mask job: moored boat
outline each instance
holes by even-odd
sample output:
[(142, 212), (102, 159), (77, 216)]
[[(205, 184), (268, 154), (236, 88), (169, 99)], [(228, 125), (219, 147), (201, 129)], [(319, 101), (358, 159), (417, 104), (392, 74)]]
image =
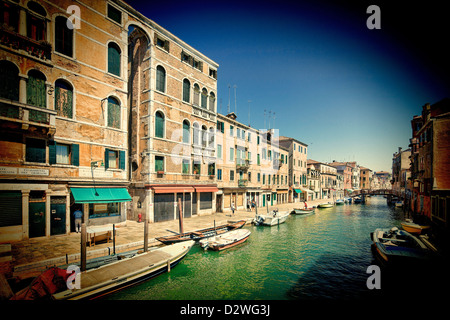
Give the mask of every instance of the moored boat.
[(307, 215), (315, 213), (315, 208), (304, 208), (302, 209), (298, 208), (294, 208), (292, 212), (293, 214), (300, 215)]
[(200, 246), (206, 250), (207, 248), (217, 251), (221, 251), (233, 247), (242, 243), (247, 240), (251, 233), (248, 229), (237, 229), (232, 231), (231, 231), (218, 235), (202, 239), (199, 242)]
[(261, 225), (272, 226), (281, 224), (285, 222), (289, 216), (289, 212), (285, 213), (278, 213), (280, 212), (274, 210), (270, 213), (266, 214), (261, 214), (256, 216), (253, 221), (255, 225)]
[(395, 207), (399, 207), (399, 208), (403, 207), (403, 201), (398, 201), (396, 202), (395, 203)]
[(80, 273), (80, 284), (79, 289), (75, 287), (52, 295), (55, 300), (64, 300), (93, 299), (152, 278), (164, 272), (168, 271), (179, 263), (186, 255), (195, 243), (193, 240), (183, 242), (161, 247), (126, 259)]
[(410, 233), (419, 235), (430, 228), (430, 226), (421, 225), (411, 222), (402, 222), (401, 225), (404, 230)]
[(188, 232), (171, 236), (158, 237), (157, 240), (165, 244), (170, 244), (190, 240), (194, 240), (198, 241), (204, 238), (234, 230), (242, 228), (245, 224), (247, 220), (241, 220), (234, 223), (230, 223), (214, 227), (198, 230), (192, 232)]
[(353, 202), (356, 204), (357, 203), (362, 203), (362, 199), (359, 197), (355, 197)]
[(384, 262), (398, 262), (403, 260), (418, 259), (427, 259), (430, 255), (430, 251), (426, 245), (419, 239), (408, 232), (403, 230), (399, 230), (396, 226), (390, 229), (384, 229), (378, 228), (370, 235), (373, 242), (373, 245), (379, 257), (381, 257)]
[(342, 199), (337, 199), (336, 201), (336, 205), (343, 205), (344, 204), (344, 200)]
[(322, 203), (317, 206), (320, 208), (329, 208), (333, 207), (333, 204), (329, 203)]

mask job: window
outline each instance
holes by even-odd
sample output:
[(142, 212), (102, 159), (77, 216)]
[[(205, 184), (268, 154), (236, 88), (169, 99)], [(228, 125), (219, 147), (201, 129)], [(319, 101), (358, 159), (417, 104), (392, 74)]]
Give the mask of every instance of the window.
[(189, 174), (189, 167), (190, 163), (189, 160), (185, 159), (183, 159), (182, 162), (182, 173), (185, 174)]
[(55, 110), (57, 111), (57, 115), (62, 117), (73, 118), (73, 93), (72, 86), (68, 83), (62, 80), (57, 80), (55, 83)]
[(234, 161), (234, 148), (230, 148), (229, 160), (232, 161)]
[(211, 69), (210, 67), (209, 72), (209, 76), (215, 78), (213, 79), (217, 79), (217, 70)]
[(14, 63), (8, 61), (2, 60), (0, 63), (0, 70), (2, 70), (2, 75), (0, 78), (0, 97), (10, 100), (17, 101), (19, 100), (19, 70)]
[(220, 121), (217, 121), (217, 130), (220, 131), (222, 132), (220, 133), (224, 133), (224, 122)]
[(29, 138), (27, 139), (26, 140), (26, 156), (25, 160), (28, 162), (46, 163), (46, 142), (45, 140)]
[(155, 171), (158, 172), (164, 172), (164, 157), (162, 156), (155, 156)]
[(230, 136), (233, 137), (234, 135), (234, 129), (233, 131), (234, 128), (231, 124), (230, 126)]
[(257, 165), (260, 165), (260, 154), (257, 154)]
[(199, 127), (200, 126), (196, 123), (194, 123), (193, 128), (193, 143), (194, 145), (198, 145), (200, 144), (199, 137), (200, 132)]
[(207, 130), (206, 126), (203, 125), (202, 128), (202, 146), (205, 147), (207, 146)]
[(115, 169), (120, 169), (124, 170), (125, 168), (125, 160), (126, 156), (125, 151), (120, 151), (108, 149), (106, 147), (105, 152), (105, 160), (104, 165), (105, 163), (105, 169), (110, 169), (108, 168)]
[(217, 148), (217, 157), (218, 159), (222, 159), (222, 145), (219, 145), (218, 143)]
[(197, 106), (201, 105), (200, 104), (200, 89), (197, 83), (196, 85), (195, 83), (194, 88), (194, 97), (193, 101), (194, 100), (193, 104)]
[(217, 178), (218, 180), (222, 180), (222, 169), (217, 169)]
[(98, 218), (103, 217), (116, 216), (120, 215), (120, 209), (121, 207), (120, 203), (116, 202), (113, 202), (109, 203), (90, 203), (89, 206), (89, 218)]
[(209, 96), (209, 110), (214, 112), (215, 110), (215, 102), (216, 100), (215, 95), (212, 91)]
[(58, 143), (50, 140), (49, 145), (49, 164), (65, 164), (79, 166), (79, 144), (66, 144)]
[(263, 186), (265, 183), (265, 176), (267, 175), (263, 174), (263, 178), (262, 182)]
[(259, 173), (257, 173), (257, 181), (258, 183), (261, 182), (261, 174)]
[(108, 4), (107, 13), (108, 18), (109, 18), (118, 23), (119, 24), (121, 24), (122, 18), (121, 11), (112, 6)]
[(213, 176), (211, 175), (215, 175), (215, 163), (211, 163), (209, 164), (208, 165), (208, 175)]
[(184, 120), (183, 123), (183, 142), (185, 143), (189, 143), (190, 141), (190, 126), (188, 121), (186, 120)]
[(27, 5), (30, 10), (42, 17), (39, 17), (33, 14), (29, 13), (27, 16), (27, 36), (32, 39), (38, 41), (42, 40), (46, 40), (46, 20), (45, 22), (46, 12), (42, 6), (35, 2), (30, 1)]
[(154, 43), (157, 47), (164, 49), (165, 51), (169, 52), (169, 46), (170, 44), (168, 40), (163, 39), (158, 35), (155, 32), (155, 36)]
[(116, 44), (112, 42), (108, 44), (108, 72), (117, 76), (120, 76), (121, 62), (121, 52), (120, 47)]
[(193, 174), (198, 175), (200, 175), (201, 171), (201, 165), (199, 161), (194, 160), (193, 163)]
[(234, 170), (230, 170), (230, 181), (234, 181)]
[(236, 131), (237, 136), (239, 139), (241, 135), (240, 132), (240, 128), (237, 128)]
[(165, 92), (166, 70), (161, 66), (158, 66), (156, 70), (156, 90), (160, 91), (161, 92)]
[(108, 109), (107, 122), (107, 126), (113, 128), (120, 128), (121, 110), (120, 105), (117, 99), (109, 96), (108, 101)]
[(207, 109), (207, 104), (208, 94), (206, 89), (204, 88), (202, 91), (201, 102), (201, 106), (202, 108)]
[(32, 70), (28, 73), (27, 90), (27, 104), (32, 105), (37, 107), (46, 108), (46, 89), (45, 82), (46, 80), (44, 75), (40, 72), (36, 70)]
[(164, 136), (164, 115), (162, 112), (158, 111), (157, 111), (155, 115), (155, 137), (163, 138)]
[(55, 51), (63, 54), (67, 56), (72, 57), (73, 53), (73, 29), (68, 29), (67, 23), (69, 20), (69, 25), (71, 25), (70, 20), (62, 16), (58, 16), (55, 20)]
[(4, 2), (0, 3), (0, 25), (4, 26), (2, 25), (8, 26), (8, 29), (15, 32), (18, 32), (19, 18), (19, 11), (17, 7), (12, 4), (11, 4)]
[(183, 81), (183, 101), (189, 103), (190, 101), (190, 84), (189, 80), (185, 79)]

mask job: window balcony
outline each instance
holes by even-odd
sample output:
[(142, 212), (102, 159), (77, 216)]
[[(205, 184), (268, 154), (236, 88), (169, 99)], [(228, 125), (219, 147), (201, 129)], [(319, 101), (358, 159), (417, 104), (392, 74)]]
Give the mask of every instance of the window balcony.
[(55, 117), (57, 113), (56, 111), (24, 104), (6, 99), (0, 98), (0, 121), (13, 123), (24, 130), (34, 130), (31, 128), (37, 128), (42, 129), (44, 134), (45, 133), (53, 135), (56, 131)]
[(238, 187), (241, 188), (246, 187), (248, 184), (248, 180), (246, 179), (239, 179), (238, 182)]
[(236, 159), (236, 168), (237, 170), (241, 170), (245, 171), (248, 170), (251, 163), (251, 161), (247, 159)]
[(215, 112), (201, 107), (195, 103), (192, 104), (193, 114), (195, 115), (211, 121), (215, 121), (216, 119), (216, 114)]
[(0, 44), (11, 48), (15, 50), (22, 50), (28, 53), (28, 54), (44, 60), (51, 60), (52, 47), (50, 43), (46, 41), (36, 41), (27, 37), (21, 35), (13, 31), (8, 30), (0, 26)]

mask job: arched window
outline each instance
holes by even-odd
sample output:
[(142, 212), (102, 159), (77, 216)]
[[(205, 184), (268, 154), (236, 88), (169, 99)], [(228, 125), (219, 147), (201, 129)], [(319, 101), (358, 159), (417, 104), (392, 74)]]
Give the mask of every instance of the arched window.
[(190, 137), (190, 126), (188, 121), (186, 120), (184, 120), (183, 123), (183, 142), (185, 143), (189, 143)]
[(215, 110), (215, 102), (216, 100), (215, 95), (212, 91), (209, 96), (209, 110), (214, 112)]
[(121, 117), (120, 110), (120, 104), (119, 102), (116, 98), (110, 97), (108, 99), (108, 127), (121, 129), (120, 128), (120, 121)]
[(155, 115), (155, 136), (161, 138), (165, 137), (164, 136), (164, 115), (161, 111), (157, 111)]
[(202, 128), (202, 146), (205, 147), (207, 146), (207, 139), (208, 141), (207, 134), (207, 127), (203, 125)]
[(55, 110), (57, 111), (57, 115), (69, 118), (73, 118), (73, 89), (71, 85), (67, 82), (59, 79), (55, 83)]
[(0, 63), (0, 68), (2, 75), (0, 78), (0, 97), (10, 100), (19, 101), (19, 70), (14, 63), (8, 61), (2, 60)]
[(207, 108), (207, 100), (208, 94), (206, 89), (205, 88), (202, 90), (201, 103), (201, 107), (205, 109)]
[(38, 107), (46, 108), (46, 87), (45, 83), (46, 79), (44, 75), (39, 71), (35, 70), (31, 70), (28, 74), (27, 89), (27, 104), (32, 105)]
[(215, 131), (213, 127), (210, 127), (209, 130), (209, 136), (208, 145), (210, 148), (214, 148), (215, 138)]
[(27, 5), (30, 10), (43, 17), (39, 17), (33, 14), (29, 13), (27, 16), (27, 36), (32, 39), (38, 41), (42, 40), (46, 40), (46, 20), (45, 22), (46, 13), (45, 9), (39, 4), (30, 0)]
[(117, 44), (113, 43), (109, 43), (108, 46), (108, 72), (115, 75), (120, 76), (121, 62), (121, 52), (120, 48)]
[(161, 92), (165, 92), (166, 73), (165, 69), (161, 66), (158, 66), (156, 70), (156, 90), (157, 90)]
[(194, 88), (194, 105), (200, 106), (200, 102), (199, 98), (200, 100), (199, 94), (200, 96), (200, 89), (197, 83), (196, 85), (195, 83)]
[(55, 20), (55, 51), (63, 54), (67, 56), (72, 57), (73, 53), (73, 29), (69, 29), (67, 26), (68, 19), (62, 16), (58, 16)]
[(189, 80), (185, 79), (183, 81), (183, 101), (189, 103), (190, 101), (190, 84)]
[(194, 145), (198, 145), (200, 144), (199, 139), (199, 132), (200, 134), (199, 125), (196, 123), (194, 123), (193, 126), (193, 143)]

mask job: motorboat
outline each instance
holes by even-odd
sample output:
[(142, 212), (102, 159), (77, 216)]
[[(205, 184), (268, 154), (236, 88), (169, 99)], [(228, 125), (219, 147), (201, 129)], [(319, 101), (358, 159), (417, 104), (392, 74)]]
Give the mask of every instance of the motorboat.
[(336, 205), (343, 205), (344, 204), (344, 200), (342, 199), (337, 199), (336, 201)]
[(392, 228), (385, 229), (377, 228), (371, 235), (371, 240), (372, 238), (374, 248), (379, 257), (385, 262), (396, 262), (413, 259), (425, 259), (429, 258), (431, 252), (429, 248), (418, 238), (406, 231), (398, 229), (396, 226)]
[(353, 202), (356, 204), (357, 203), (362, 203), (362, 199), (359, 197), (355, 197)]
[(294, 208), (292, 212), (293, 214), (300, 215), (307, 215), (314, 214), (315, 212), (315, 208)]
[(430, 230), (430, 226), (425, 225), (421, 225), (414, 223), (411, 221), (406, 221), (401, 223), (402, 228), (406, 231), (412, 234), (416, 234), (419, 235), (428, 230), (429, 228)]
[(395, 203), (395, 207), (401, 208), (402, 206), (403, 208), (403, 201), (396, 201)]
[(331, 203), (322, 203), (318, 205), (318, 208), (329, 208), (333, 207), (333, 204)]
[(261, 225), (272, 226), (281, 224), (285, 222), (289, 216), (289, 212), (283, 213), (278, 212), (278, 210), (274, 210), (267, 214), (260, 214), (256, 216), (253, 220), (254, 224), (257, 225)]
[(200, 246), (205, 249), (211, 249), (217, 251), (221, 251), (233, 247), (242, 243), (247, 240), (251, 233), (248, 229), (237, 229), (232, 231), (231, 231), (218, 235), (206, 238), (199, 240)]

